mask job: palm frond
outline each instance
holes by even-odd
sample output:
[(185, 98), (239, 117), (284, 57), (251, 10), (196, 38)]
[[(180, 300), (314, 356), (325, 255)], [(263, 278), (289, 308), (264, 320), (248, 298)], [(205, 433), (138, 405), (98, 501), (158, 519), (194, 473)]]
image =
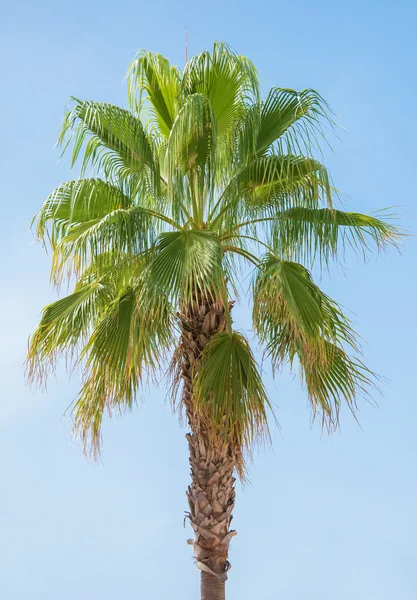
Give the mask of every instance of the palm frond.
[(275, 209), (277, 205), (285, 206), (298, 205), (313, 207), (317, 206), (321, 199), (332, 205), (331, 191), (327, 171), (323, 165), (314, 159), (300, 156), (286, 155), (271, 155), (253, 160), (237, 177), (238, 189), (247, 201), (248, 205), (255, 211), (270, 207)]
[(148, 108), (150, 116), (150, 121), (159, 134), (168, 139), (173, 124), (181, 104), (180, 82), (181, 74), (177, 68), (170, 65), (168, 59), (157, 53), (142, 51), (135, 57), (129, 68), (127, 76), (128, 82), (128, 93), (129, 103), (132, 109), (137, 112), (142, 110), (144, 101), (148, 102)]
[(316, 258), (327, 263), (330, 258), (334, 258), (338, 256), (340, 249), (344, 250), (346, 246), (350, 246), (355, 252), (366, 254), (374, 245), (378, 250), (384, 249), (391, 244), (397, 246), (404, 233), (389, 223), (374, 216), (351, 212), (346, 212), (331, 208), (315, 209), (303, 207), (295, 207), (277, 214), (272, 218), (271, 227), (271, 234), (274, 246), (280, 254), (299, 260), (311, 262)]
[(104, 280), (95, 280), (77, 287), (73, 293), (45, 307), (42, 312), (40, 323), (30, 338), (27, 361), (28, 379), (33, 382), (44, 386), (49, 373), (55, 369), (57, 359), (60, 354), (68, 352), (70, 358), (77, 360), (77, 347), (85, 342), (94, 323), (105, 310), (108, 303), (113, 297), (111, 286)]
[(271, 408), (261, 376), (247, 339), (241, 334), (235, 331), (225, 331), (214, 336), (204, 349), (201, 359), (196, 369), (194, 380), (195, 404), (213, 437), (213, 442), (223, 444), (227, 442), (239, 451), (243, 449), (250, 450), (253, 442), (264, 436), (268, 437), (267, 410)]
[(239, 124), (246, 113), (247, 107), (250, 103), (259, 99), (259, 83), (257, 71), (249, 59), (235, 53), (225, 43), (215, 43), (212, 52), (205, 51), (191, 59), (186, 65), (182, 79), (182, 86), (186, 95), (202, 94), (207, 98), (214, 114), (217, 136), (219, 137), (232, 130)]
[(333, 191), (330, 185), (327, 171), (323, 165), (313, 159), (305, 157), (288, 155), (270, 155), (255, 159), (241, 169), (230, 181), (217, 205), (216, 209), (209, 217), (210, 226), (225, 233), (231, 233), (245, 225), (256, 234), (257, 227), (250, 227), (251, 224), (266, 222), (278, 212), (297, 207), (319, 208), (323, 203), (332, 207), (333, 200), (332, 196)]
[(172, 317), (172, 309), (166, 296), (158, 291), (147, 280), (143, 280), (134, 287), (127, 287), (109, 306), (103, 317), (98, 323), (83, 351), (81, 356), (86, 358), (85, 381), (79, 396), (74, 406), (75, 431), (80, 434), (86, 449), (90, 447), (96, 454), (99, 450), (102, 419), (106, 410), (111, 414), (113, 410), (123, 411), (132, 407), (144, 376), (149, 377), (159, 368), (163, 355), (173, 342)]
[(72, 365), (76, 364), (92, 332), (109, 307), (126, 288), (132, 287), (136, 290), (143, 282), (149, 256), (135, 256), (113, 252), (99, 254), (79, 275), (78, 280), (72, 293), (50, 304), (43, 309), (40, 323), (30, 338), (27, 365), (29, 379), (42, 385), (46, 383), (47, 376), (55, 368), (58, 357), (64, 354)]
[(109, 213), (104, 217), (78, 224), (71, 225), (66, 234), (54, 248), (54, 255), (53, 272), (58, 282), (63, 274), (63, 270), (66, 266), (70, 276), (76, 271), (85, 268), (91, 260), (103, 253), (111, 252), (120, 254), (127, 253), (138, 256), (152, 248), (155, 235), (150, 214), (140, 206), (134, 206), (126, 209), (119, 208)]
[(213, 120), (209, 105), (203, 95), (199, 94), (190, 95), (181, 108), (172, 126), (167, 146), (165, 158), (165, 169), (171, 178), (178, 168), (183, 175), (194, 167), (204, 167), (215, 150), (215, 139), (213, 131)]
[(218, 237), (210, 231), (204, 230), (189, 230), (180, 232), (167, 232), (160, 235), (156, 248), (154, 257), (149, 267), (152, 280), (157, 288), (161, 289), (170, 297), (172, 302), (179, 301), (184, 304), (193, 302), (197, 293), (206, 297), (219, 297), (224, 298), (226, 292), (225, 287), (225, 280), (222, 265), (223, 252)]
[(337, 429), (339, 425), (340, 410), (345, 404), (355, 417), (358, 409), (357, 399), (361, 396), (369, 399), (371, 390), (376, 388), (376, 375), (367, 368), (361, 360), (349, 357), (343, 348), (327, 340), (324, 343), (324, 361), (318, 361), (312, 365), (309, 358), (305, 361), (302, 353), (298, 354), (301, 368), (301, 377), (307, 389), (309, 399), (312, 409), (313, 422), (317, 417), (321, 419), (322, 427), (330, 431)]
[[(321, 408), (324, 423), (331, 427), (337, 424), (340, 400), (348, 390), (366, 383), (372, 386), (373, 374), (358, 362), (349, 358), (344, 350), (346, 344), (355, 352), (359, 351), (357, 337), (351, 323), (343, 313), (339, 305), (332, 300), (314, 283), (308, 270), (300, 264), (282, 260), (273, 255), (267, 255), (261, 264), (254, 283), (254, 305), (253, 316), (254, 328), (263, 343), (275, 369), (288, 362), (292, 365), (295, 358), (299, 360), (303, 379), (307, 384), (314, 415)], [(312, 383), (315, 376), (323, 378), (322, 385), (316, 391)], [(347, 378), (338, 380), (334, 376), (336, 367)], [(349, 407), (354, 408), (352, 396), (348, 394), (345, 399)], [(327, 400), (320, 406), (320, 397)], [(355, 372), (359, 376), (355, 384)], [(328, 349), (334, 348), (333, 355)], [(332, 398), (332, 405), (328, 398)]]
[(307, 89), (300, 92), (290, 89), (272, 88), (262, 105), (259, 128), (256, 143), (256, 154), (262, 154), (278, 140), (280, 140), (285, 153), (305, 154), (320, 146), (320, 141), (326, 140), (325, 126), (334, 126), (331, 110), (324, 100), (315, 90)]
[(53, 246), (68, 234), (69, 227), (105, 217), (114, 210), (130, 208), (133, 204), (132, 198), (128, 196), (119, 188), (103, 180), (91, 178), (92, 179), (81, 179), (63, 183), (50, 194), (41, 208), (35, 216), (32, 223), (36, 223), (37, 236), (40, 240), (45, 241), (48, 225), (50, 229), (48, 236)]
[(66, 149), (73, 139), (72, 166), (76, 161), (86, 141), (82, 165), (82, 174), (90, 164), (98, 172), (103, 171), (107, 177), (119, 180), (131, 174), (140, 175), (148, 178), (149, 184), (156, 188), (159, 184), (159, 167), (152, 141), (145, 131), (140, 120), (130, 112), (117, 106), (91, 101), (82, 101), (72, 97), (73, 108), (66, 113), (59, 142)]
[(168, 181), (168, 194), (174, 205), (177, 198), (181, 198), (190, 213), (195, 224), (200, 226), (204, 219), (204, 208), (207, 191), (213, 188), (213, 179), (215, 172), (216, 138), (212, 112), (208, 103), (204, 96), (199, 93), (188, 97), (178, 114), (173, 124), (166, 148), (163, 162)]
[(84, 269), (88, 263), (100, 254), (111, 251), (121, 253), (139, 254), (152, 247), (158, 218), (153, 212), (134, 204), (132, 200), (118, 188), (100, 179), (83, 179), (65, 183), (52, 192), (35, 218), (38, 237), (44, 241), (46, 237), (50, 241), (53, 251), (52, 278), (56, 283), (60, 283), (66, 267), (69, 276)]
[(138, 255), (134, 255), (111, 250), (111, 251), (101, 253), (92, 259), (83, 271), (78, 274), (77, 281), (75, 288), (76, 290), (80, 287), (94, 283), (98, 281), (106, 281), (115, 291), (115, 296), (125, 288), (133, 285), (142, 278), (150, 259), (151, 253), (143, 253)]

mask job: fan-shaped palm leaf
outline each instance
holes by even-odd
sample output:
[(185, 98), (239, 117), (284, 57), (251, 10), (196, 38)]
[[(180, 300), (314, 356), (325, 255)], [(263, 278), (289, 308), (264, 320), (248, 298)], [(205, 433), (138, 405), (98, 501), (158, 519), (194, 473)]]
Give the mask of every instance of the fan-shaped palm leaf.
[(294, 207), (276, 215), (271, 221), (271, 229), (275, 247), (285, 255), (310, 262), (316, 257), (327, 262), (329, 257), (336, 257), (340, 247), (344, 248), (347, 244), (355, 250), (364, 253), (373, 245), (378, 249), (386, 248), (388, 244), (397, 244), (402, 235), (394, 226), (374, 216), (357, 213), (325, 208), (321, 209), (312, 209), (305, 207)]
[(207, 99), (215, 116), (216, 132), (218, 137), (231, 132), (237, 124), (241, 122), (246, 113), (247, 107), (250, 103), (259, 99), (259, 84), (257, 71), (251, 61), (245, 57), (235, 54), (225, 43), (215, 43), (212, 52), (203, 52), (190, 60), (187, 64), (183, 74), (182, 83), (186, 95), (195, 94), (203, 94)]
[(97, 318), (105, 311), (107, 305), (113, 296), (111, 287), (104, 281), (97, 280), (80, 286), (71, 294), (47, 306), (43, 309), (40, 323), (32, 335), (29, 342), (28, 363), (28, 372), (31, 379), (41, 384), (45, 383), (49, 370), (55, 368), (56, 359), (60, 353), (67, 351), (73, 353), (77, 347), (88, 339), (88, 335)]
[(168, 138), (179, 108), (181, 104), (180, 91), (180, 71), (171, 65), (167, 59), (160, 54), (142, 51), (137, 56), (131, 64), (128, 73), (128, 95), (131, 108), (141, 111), (144, 99), (148, 102), (151, 119), (159, 133), (166, 138)]
[(222, 263), (223, 251), (218, 237), (210, 231), (202, 230), (189, 230), (180, 232), (169, 232), (161, 234), (156, 247), (155, 256), (149, 267), (152, 280), (155, 286), (167, 293), (172, 299), (184, 303), (193, 302), (193, 298), (198, 294), (209, 297), (219, 296), (224, 299), (225, 285)]
[(201, 410), (203, 419), (208, 419), (214, 435), (224, 436), (224, 442), (230, 441), (237, 448), (250, 448), (254, 439), (268, 431), (266, 410), (270, 405), (261, 376), (247, 340), (243, 335), (235, 331), (229, 331), (216, 334), (204, 349), (201, 360), (196, 369), (194, 384), (196, 406), (197, 410)]
[(275, 142), (284, 136), (282, 143), (286, 151), (292, 153), (303, 153), (312, 149), (321, 140), (317, 138), (325, 138), (324, 129), (325, 124), (332, 125), (331, 112), (326, 102), (316, 91), (309, 89), (299, 92), (289, 89), (273, 88), (269, 93), (266, 99), (262, 104), (259, 128), (257, 136), (256, 154), (262, 154)]
[(126, 287), (109, 306), (106, 312), (98, 323), (83, 351), (81, 357), (86, 359), (85, 382), (74, 407), (75, 421), (75, 429), (80, 433), (86, 445), (90, 436), (95, 452), (99, 449), (101, 422), (105, 408), (110, 412), (114, 409), (123, 410), (132, 406), (145, 370), (149, 376), (159, 367), (162, 356), (173, 342), (172, 317), (172, 310), (166, 296), (155, 289), (145, 278), (133, 287)]
[[(254, 327), (261, 340), (266, 344), (266, 350), (275, 369), (288, 362), (293, 365), (294, 358), (298, 358), (303, 378), (307, 383), (310, 398), (313, 404), (314, 415), (317, 411), (321, 396), (323, 400), (322, 412), (326, 421), (334, 425), (337, 421), (338, 407), (345, 390), (355, 390), (358, 385), (372, 382), (373, 374), (362, 367), (360, 362), (349, 359), (342, 346), (349, 345), (356, 353), (359, 349), (355, 333), (350, 322), (343, 313), (340, 306), (323, 293), (313, 281), (309, 272), (300, 264), (282, 260), (273, 255), (267, 255), (259, 268), (254, 285), (254, 310), (253, 315)], [(322, 382), (316, 395), (311, 383), (316, 375)], [(349, 379), (335, 378), (336, 364), (340, 375), (344, 373)], [(353, 407), (352, 400), (354, 396), (353, 392), (347, 396), (348, 404)], [(331, 409), (330, 397), (337, 409), (334, 415)], [(359, 375), (357, 385), (354, 377), (355, 373)], [(329, 351), (334, 347), (334, 355)]]
[(140, 120), (129, 111), (113, 105), (89, 101), (83, 101), (73, 98), (74, 107), (66, 113), (59, 142), (67, 147), (70, 140), (74, 138), (72, 157), (72, 165), (76, 161), (87, 138), (82, 167), (83, 172), (90, 165), (104, 171), (107, 176), (112, 177), (118, 180), (131, 174), (147, 176), (153, 186), (159, 185), (159, 177), (158, 164), (151, 139), (147, 135)]

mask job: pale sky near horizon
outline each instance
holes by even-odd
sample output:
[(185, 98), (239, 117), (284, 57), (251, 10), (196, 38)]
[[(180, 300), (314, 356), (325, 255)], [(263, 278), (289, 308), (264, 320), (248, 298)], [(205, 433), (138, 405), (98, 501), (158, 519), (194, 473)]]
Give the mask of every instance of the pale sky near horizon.
[[(24, 385), (23, 368), (27, 336), (35, 326), (41, 307), (56, 297), (48, 282), (49, 261), (28, 230), (31, 218), (50, 191), (63, 181), (76, 177), (54, 146), (68, 95), (126, 105), (123, 80), (129, 61), (140, 47), (163, 53), (175, 63), (183, 64), (185, 27), (188, 23), (190, 55), (212, 46), (213, 40), (224, 40), (256, 63), (265, 87), (316, 88), (341, 116), (340, 123), (346, 129), (328, 161), (336, 185), (347, 195), (346, 208), (366, 212), (397, 204), (402, 226), (416, 232), (416, 191), (414, 183), (417, 125), (413, 107), (416, 95), (417, 5), (411, 1), (298, 2), (266, 0), (256, 5), (245, 0), (123, 2), (7, 2), (0, 0), (1, 133), (0, 321), (0, 597), (5, 600), (54, 600), (198, 598), (198, 575), (186, 540), (192, 532), (183, 526), (188, 469), (185, 434), (165, 401), (164, 388), (146, 390), (143, 404), (122, 419), (115, 418), (105, 425), (103, 457), (100, 466), (85, 460), (79, 447), (70, 440), (71, 423), (63, 414), (77, 392), (77, 380), (68, 381), (63, 369), (51, 382), (47, 393), (33, 393)], [(331, 279), (323, 278), (322, 287), (348, 309), (365, 341), (366, 364), (387, 378), (378, 409), (362, 401), (359, 427), (346, 412), (339, 434), (321, 438), (319, 426), (310, 427), (306, 396), (295, 377), (285, 372), (274, 381), (266, 371), (265, 380), (282, 429), (273, 431), (274, 450), (258, 451), (250, 471), (250, 484), (238, 488), (234, 525), (239, 534), (232, 542), (228, 599), (297, 600), (416, 600), (417, 515), (416, 294), (416, 237), (409, 237), (400, 254), (395, 251), (364, 261), (350, 256), (346, 271), (335, 267)], [(245, 302), (235, 312), (237, 327), (247, 327), (249, 311)]]

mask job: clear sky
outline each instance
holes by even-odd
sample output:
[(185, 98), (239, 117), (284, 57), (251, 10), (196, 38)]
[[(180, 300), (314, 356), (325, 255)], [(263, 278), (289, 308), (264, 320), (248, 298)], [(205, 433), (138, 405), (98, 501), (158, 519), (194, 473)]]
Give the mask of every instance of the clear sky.
[[(81, 450), (70, 439), (71, 424), (62, 414), (77, 392), (77, 381), (69, 382), (63, 371), (52, 381), (47, 394), (33, 393), (24, 386), (22, 366), (28, 333), (35, 327), (41, 307), (56, 297), (48, 282), (48, 260), (28, 229), (31, 217), (51, 190), (64, 180), (76, 177), (54, 147), (67, 96), (125, 104), (124, 74), (131, 58), (140, 47), (161, 52), (178, 64), (184, 63), (185, 24), (189, 28), (190, 54), (209, 48), (214, 40), (224, 40), (256, 62), (265, 87), (316, 88), (341, 116), (346, 131), (328, 162), (337, 186), (350, 196), (347, 207), (364, 212), (399, 204), (402, 224), (416, 232), (416, 118), (417, 5), (411, 1), (384, 1), (266, 0), (256, 3), (240, 0), (71, 1), (10, 2), (1, 1), (0, 63), (1, 67), (0, 122), (1, 131), (0, 312), (0, 595), (3, 600), (183, 599), (198, 598), (198, 574), (185, 541), (191, 532), (183, 527), (188, 469), (185, 434), (165, 402), (163, 387), (144, 393), (145, 403), (124, 418), (106, 423), (103, 462), (98, 466), (84, 459)], [(274, 451), (260, 451), (251, 469), (250, 484), (239, 489), (234, 523), (239, 535), (232, 541), (228, 599), (297, 600), (415, 600), (417, 535), (416, 272), (417, 240), (411, 236), (401, 250), (368, 261), (350, 258), (347, 271), (337, 267), (331, 280), (323, 279), (322, 287), (348, 308), (367, 343), (365, 353), (368, 364), (388, 379), (378, 409), (362, 403), (359, 426), (345, 413), (340, 434), (322, 440), (319, 428), (310, 426), (305, 394), (292, 374), (285, 373), (275, 381), (264, 376), (282, 429), (273, 431)], [(239, 326), (247, 325), (249, 313), (245, 304), (234, 315)]]

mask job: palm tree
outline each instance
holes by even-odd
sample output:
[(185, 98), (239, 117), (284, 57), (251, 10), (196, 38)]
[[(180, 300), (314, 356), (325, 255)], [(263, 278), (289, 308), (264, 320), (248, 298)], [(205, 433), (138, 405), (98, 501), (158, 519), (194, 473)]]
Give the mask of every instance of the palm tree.
[(65, 354), (73, 365), (83, 364), (82, 386), (74, 406), (74, 427), (90, 452), (99, 453), (102, 419), (106, 412), (130, 410), (142, 383), (169, 371), (174, 405), (186, 417), (192, 481), (188, 489), (189, 519), (196, 537), (190, 541), (201, 576), (202, 599), (224, 599), (230, 539), (236, 534), (230, 524), (235, 501), (235, 475), (245, 478), (245, 466), (254, 443), (268, 437), (268, 419), (273, 412), (246, 334), (233, 329), (231, 312), (240, 287), (239, 281), (249, 268), (252, 278), (249, 292), (253, 305), (253, 330), (275, 373), (285, 362), (299, 369), (314, 415), (329, 429), (337, 428), (343, 402), (354, 412), (358, 393), (366, 393), (375, 378), (358, 357), (357, 335), (341, 308), (314, 283), (309, 267), (326, 268), (347, 245), (365, 253), (372, 243), (379, 249), (398, 241), (399, 231), (379, 218), (335, 209), (338, 195), (321, 160), (320, 145), (333, 125), (332, 113), (317, 91), (272, 88), (262, 100), (257, 72), (250, 60), (231, 51), (224, 43), (215, 43), (212, 52), (201, 52), (180, 70), (159, 54), (140, 52), (127, 72), (129, 111), (109, 104), (72, 98), (59, 141), (65, 149), (72, 143), (72, 165), (82, 155), (81, 177), (55, 188), (35, 217), (38, 238), (52, 248), (52, 280), (57, 286), (67, 278), (75, 291), (44, 308), (41, 321), (30, 339), (28, 361), (30, 379), (44, 384), (59, 355)]

